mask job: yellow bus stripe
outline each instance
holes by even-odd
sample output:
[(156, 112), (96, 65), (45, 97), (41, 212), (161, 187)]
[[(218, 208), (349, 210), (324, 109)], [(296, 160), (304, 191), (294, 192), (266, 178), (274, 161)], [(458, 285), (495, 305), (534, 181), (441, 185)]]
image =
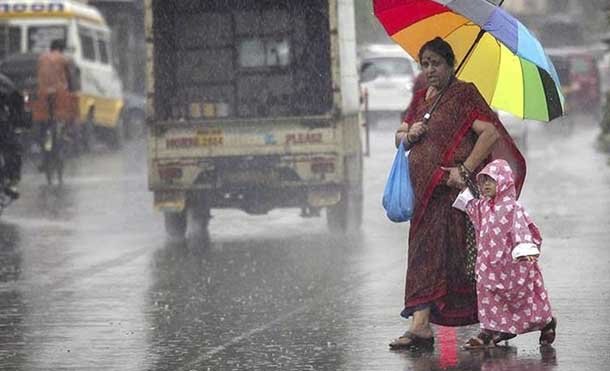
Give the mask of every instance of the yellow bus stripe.
[(34, 12), (12, 13), (6, 13), (0, 12), (0, 20), (16, 20), (20, 18), (26, 18), (30, 19), (35, 18), (64, 18), (69, 19), (74, 18), (92, 22), (102, 26), (106, 26), (106, 23), (102, 19), (94, 17), (90, 17), (85, 15), (79, 14), (72, 12)]

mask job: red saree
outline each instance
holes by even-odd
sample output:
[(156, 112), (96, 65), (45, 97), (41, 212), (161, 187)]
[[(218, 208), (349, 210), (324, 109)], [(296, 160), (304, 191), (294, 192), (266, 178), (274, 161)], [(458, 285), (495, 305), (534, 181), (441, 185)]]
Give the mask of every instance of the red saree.
[[(448, 326), (459, 326), (477, 323), (476, 291), (466, 272), (466, 227), (467, 215), (451, 207), (459, 191), (446, 185), (447, 176), (440, 166), (452, 167), (465, 160), (471, 152), (478, 137), (472, 129), (473, 121), (479, 120), (493, 123), (500, 134), (500, 138), (488, 160), (481, 164), (478, 171), (494, 158), (503, 158), (509, 162), (515, 173), (515, 182), (519, 194), (525, 177), (525, 160), (500, 122), (473, 84), (455, 80), (448, 88), (430, 119), (428, 132), (419, 142), (412, 146), (409, 158), (411, 178), (416, 198), (415, 209), (409, 232), (408, 261), (405, 290), (405, 307), (401, 314), (405, 319), (423, 306), (431, 306), (431, 323)], [(417, 91), (406, 113), (405, 122), (412, 124), (421, 120), (436, 98), (425, 99), (426, 89)]]

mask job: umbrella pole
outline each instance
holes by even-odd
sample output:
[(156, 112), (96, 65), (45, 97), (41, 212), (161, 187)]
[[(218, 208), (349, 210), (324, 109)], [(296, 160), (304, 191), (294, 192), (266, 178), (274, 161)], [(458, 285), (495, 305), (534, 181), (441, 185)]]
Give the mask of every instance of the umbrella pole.
[(481, 29), (477, 36), (475, 40), (467, 52), (457, 68), (455, 73), (456, 75), (457, 76), (461, 69), (462, 68), (472, 52), (486, 32), (485, 30)]
[[(466, 61), (472, 52), (483, 36), (486, 32), (485, 30), (481, 29), (477, 36), (475, 40), (468, 51), (465, 56), (456, 70), (456, 75), (458, 74)], [(496, 6), (501, 7), (505, 0), (501, 0), (498, 4), (499, 5)]]

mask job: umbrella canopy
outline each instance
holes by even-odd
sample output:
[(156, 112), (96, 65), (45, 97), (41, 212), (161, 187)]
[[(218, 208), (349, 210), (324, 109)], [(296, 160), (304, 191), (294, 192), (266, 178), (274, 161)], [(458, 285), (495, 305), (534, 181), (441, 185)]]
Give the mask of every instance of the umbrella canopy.
[(483, 96), (492, 107), (526, 118), (542, 121), (549, 121), (564, 114), (564, 98), (562, 94), (560, 81), (553, 65), (538, 41), (522, 23), (502, 9), (486, 0), (373, 0), (375, 14), (390, 36), (412, 56), (417, 59), (420, 48), (428, 41), (436, 37), (441, 37), (452, 46), (458, 66), (457, 77), (475, 84)]

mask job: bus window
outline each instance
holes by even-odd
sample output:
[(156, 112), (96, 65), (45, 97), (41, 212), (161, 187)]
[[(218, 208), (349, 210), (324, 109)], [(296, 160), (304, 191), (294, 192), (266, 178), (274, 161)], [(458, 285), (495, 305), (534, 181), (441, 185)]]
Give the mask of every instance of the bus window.
[(54, 26), (32, 26), (28, 27), (28, 51), (40, 53), (49, 50), (52, 40), (60, 39), (66, 42), (67, 28), (63, 26), (52, 25)]
[(19, 27), (11, 27), (9, 28), (8, 37), (8, 54), (18, 53), (21, 52), (21, 28)]
[(109, 59), (108, 45), (107, 41), (101, 38), (97, 39), (98, 45), (98, 49), (101, 63), (105, 64), (109, 64), (110, 57)]
[(82, 57), (87, 60), (95, 61), (95, 46), (93, 37), (89, 34), (83, 32), (79, 32), (79, 36), (81, 45)]
[(0, 26), (0, 60), (12, 54), (21, 52), (21, 27), (16, 27)]

